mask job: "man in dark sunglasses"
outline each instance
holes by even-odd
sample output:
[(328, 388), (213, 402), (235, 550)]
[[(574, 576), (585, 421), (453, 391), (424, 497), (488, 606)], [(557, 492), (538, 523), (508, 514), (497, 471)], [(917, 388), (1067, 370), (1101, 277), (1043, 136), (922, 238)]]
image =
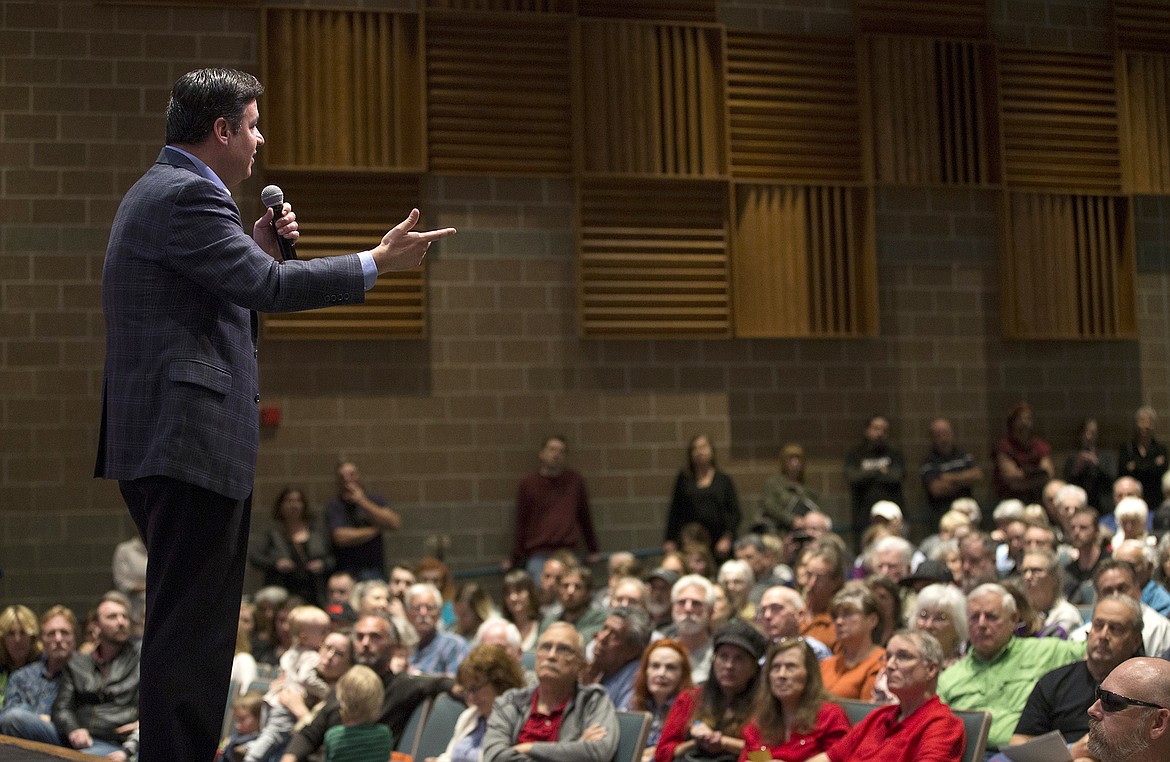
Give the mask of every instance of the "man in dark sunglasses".
[(1089, 709), (1090, 723), (1087, 752), (1098, 762), (1160, 762), (1170, 759), (1170, 662), (1161, 659), (1142, 657), (1128, 660), (1113, 670), (1098, 689), (1097, 699)]

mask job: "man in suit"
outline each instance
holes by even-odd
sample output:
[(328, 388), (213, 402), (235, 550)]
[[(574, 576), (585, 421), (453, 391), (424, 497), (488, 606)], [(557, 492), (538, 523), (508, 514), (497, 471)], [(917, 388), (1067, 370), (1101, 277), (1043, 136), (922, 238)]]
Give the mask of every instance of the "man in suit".
[(256, 100), (264, 89), (252, 75), (225, 69), (204, 69), (185, 74), (174, 84), (167, 110), (167, 143), (153, 167), (127, 192), (114, 219), (102, 278), (107, 346), (96, 475), (116, 480), (148, 550), (147, 589), (148, 612), (142, 649), (141, 758), (146, 762), (207, 762), (214, 756), (229, 679), (245, 560), (258, 437), (257, 311), (291, 311), (360, 301), (381, 272), (418, 267), (430, 243), (455, 231), (414, 232), (418, 210), (386, 234), (375, 249), (355, 255), (282, 262), (277, 236), (295, 240), (298, 226), (287, 203), (274, 226), (271, 209), (246, 233), (229, 190), (250, 176), (256, 151), (263, 145)]

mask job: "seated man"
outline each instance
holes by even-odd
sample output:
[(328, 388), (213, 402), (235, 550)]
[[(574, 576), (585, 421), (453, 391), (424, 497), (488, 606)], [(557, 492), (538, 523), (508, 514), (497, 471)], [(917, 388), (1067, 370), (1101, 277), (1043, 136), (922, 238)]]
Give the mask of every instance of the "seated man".
[(895, 633), (888, 643), (885, 668), (888, 690), (899, 699), (899, 703), (882, 707), (872, 711), (826, 752), (812, 758), (812, 762), (952, 762), (961, 758), (965, 744), (964, 725), (935, 694), (943, 658), (942, 646), (927, 632), (902, 630)]
[(97, 645), (91, 654), (74, 653), (63, 670), (52, 712), (53, 722), (64, 745), (89, 755), (102, 756), (121, 762), (134, 757), (137, 751), (137, 731), (139, 688), (139, 648), (130, 641), (130, 603), (122, 593), (111, 591), (104, 595), (96, 609)]
[(47, 610), (42, 616), (40, 622), (43, 652), (38, 660), (17, 670), (9, 677), (0, 714), (0, 734), (60, 746), (61, 739), (52, 723), (51, 712), (64, 669), (74, 652), (76, 643), (77, 623), (75, 616), (68, 608), (58, 605)]
[(661, 631), (662, 636), (678, 640), (688, 650), (692, 671), (692, 682), (699, 684), (707, 680), (713, 658), (713, 628), (711, 618), (716, 598), (715, 585), (702, 575), (692, 574), (683, 577), (676, 582), (671, 591), (672, 609), (672, 624)]
[(583, 682), (598, 682), (606, 691), (616, 708), (624, 710), (629, 708), (642, 653), (650, 641), (652, 630), (649, 614), (642, 608), (621, 606), (611, 610), (602, 628), (594, 637), (593, 661), (584, 671)]
[(1038, 680), (1049, 671), (1082, 658), (1084, 651), (1084, 643), (1072, 643), (1054, 638), (1019, 638), (1012, 636), (1019, 619), (1015, 600), (1007, 590), (994, 582), (977, 586), (967, 597), (967, 616), (971, 649), (965, 657), (944, 671), (939, 681), (938, 697), (955, 710), (984, 710), (993, 714), (987, 747), (993, 751), (1008, 744), (1028, 698)]
[(406, 609), (407, 619), (418, 635), (419, 641), (409, 661), (411, 668), (421, 673), (453, 676), (469, 650), (466, 641), (457, 634), (438, 631), (437, 624), (443, 605), (442, 596), (435, 586), (425, 583), (416, 583), (409, 588), (406, 594)]
[(537, 647), (536, 671), (539, 683), (535, 688), (512, 689), (497, 699), (489, 719), (482, 749), (482, 762), (520, 762), (524, 760), (555, 760), (559, 762), (609, 762), (616, 752), (618, 743), (618, 724), (613, 704), (601, 686), (579, 684), (577, 677), (584, 662), (584, 642), (579, 632), (566, 623), (553, 623), (541, 634)]
[(1152, 577), (1158, 561), (1158, 553), (1154, 548), (1141, 540), (1126, 540), (1113, 548), (1113, 558), (1130, 562), (1134, 567), (1137, 574), (1137, 585), (1141, 593), (1141, 602), (1147, 605), (1163, 616), (1170, 616), (1170, 592)]
[[(768, 588), (763, 595), (756, 612), (757, 624), (770, 643), (799, 636), (807, 617), (804, 601), (798, 592), (791, 588), (779, 585)], [(805, 636), (805, 640), (820, 660), (828, 659), (832, 654), (829, 648), (819, 641), (809, 636)]]
[(1042, 677), (1029, 697), (1011, 740), (1013, 746), (1053, 730), (1061, 732), (1075, 759), (1087, 758), (1088, 709), (1096, 700), (1095, 691), (1107, 675), (1122, 662), (1141, 653), (1142, 637), (1141, 611), (1137, 603), (1127, 596), (1114, 595), (1098, 600), (1091, 619), (1085, 660), (1055, 669)]
[[(1159, 614), (1141, 601), (1141, 589), (1138, 583), (1138, 574), (1132, 564), (1115, 558), (1109, 558), (1099, 563), (1093, 577), (1093, 584), (1097, 600), (1115, 594), (1127, 595), (1138, 603), (1141, 609), (1143, 621), (1143, 646), (1146, 654), (1161, 654), (1170, 648), (1170, 620)], [(1088, 624), (1069, 633), (1069, 641), (1086, 641), (1089, 625)]]
[(581, 634), (583, 639), (591, 639), (601, 628), (605, 620), (605, 610), (595, 607), (592, 602), (592, 574), (588, 567), (573, 567), (565, 571), (561, 576), (559, 586), (560, 612), (545, 618), (542, 623), (542, 631), (555, 622), (563, 622), (574, 626)]
[(1100, 762), (1165, 762), (1170, 756), (1170, 662), (1154, 658), (1135, 658), (1122, 663), (1108, 675), (1100, 687), (1099, 700), (1090, 707), (1090, 728), (1087, 748), (1091, 758)]
[[(371, 615), (360, 618), (353, 628), (354, 661), (374, 670), (383, 682), (382, 710), (378, 722), (388, 725), (394, 738), (400, 738), (409, 716), (421, 702), (451, 688), (453, 681), (445, 677), (427, 677), (393, 673), (390, 668), (391, 659), (400, 639), (389, 619), (382, 615)], [(281, 758), (281, 762), (303, 762), (322, 745), (327, 730), (342, 723), (339, 701), (335, 690), (331, 690), (323, 706), (309, 723), (294, 734)]]

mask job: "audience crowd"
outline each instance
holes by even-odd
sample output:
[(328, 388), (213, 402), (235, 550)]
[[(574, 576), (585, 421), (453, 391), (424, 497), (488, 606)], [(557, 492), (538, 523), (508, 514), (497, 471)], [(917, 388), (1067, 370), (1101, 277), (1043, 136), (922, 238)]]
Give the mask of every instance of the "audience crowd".
[[(985, 474), (944, 418), (932, 422), (919, 476), (933, 534), (911, 544), (904, 510), (908, 464), (884, 415), (872, 417), (842, 463), (851, 498), (847, 544), (804, 481), (805, 450), (786, 444), (757, 507), (741, 507), (732, 478), (719, 468), (713, 442), (703, 434), (691, 439), (674, 486), (660, 550), (608, 553), (605, 579), (594, 581), (593, 564), (602, 561), (584, 477), (569, 468), (566, 438), (548, 437), (518, 491), (516, 540), (504, 561), (501, 594), (473, 581), (457, 586), (449, 567), (437, 556), (386, 565), (382, 537), (403, 521), (386, 499), (366, 489), (355, 463), (337, 465), (337, 494), (318, 518), (301, 489), (289, 486), (274, 500), (272, 528), (254, 538), (253, 562), (265, 584), (242, 602), (221, 760), (238, 762), (387, 761), (416, 706), (445, 692), (468, 707), (453, 724), (445, 751), (424, 762), (610, 762), (619, 746), (618, 712), (646, 712), (650, 720), (642, 761), (956, 761), (975, 740), (964, 728), (965, 712), (989, 712), (986, 755), (1001, 760), (1005, 749), (1056, 731), (1073, 759), (1106, 762), (1170, 758), (1170, 476), (1152, 408), (1137, 411), (1133, 436), (1114, 454), (1097, 448), (1097, 421), (1086, 419), (1058, 475), (1050, 446), (1035, 433), (1032, 409), (1020, 402), (1006, 416), (1004, 435), (990, 448), (992, 501), (979, 505)], [(0, 610), (0, 734), (63, 746), (114, 760), (135, 760), (138, 746), (138, 641), (150, 601), (142, 601), (139, 543), (127, 542), (115, 551), (115, 589), (100, 598), (82, 622), (60, 605), (38, 615), (19, 603)]]

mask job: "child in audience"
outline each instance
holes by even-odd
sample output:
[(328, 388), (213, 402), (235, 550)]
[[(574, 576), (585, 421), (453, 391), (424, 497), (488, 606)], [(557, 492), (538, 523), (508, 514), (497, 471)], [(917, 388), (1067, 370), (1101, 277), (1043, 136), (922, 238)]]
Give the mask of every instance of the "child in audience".
[(236, 699), (232, 707), (233, 731), (221, 749), (218, 759), (222, 762), (240, 762), (244, 759), (249, 745), (258, 737), (261, 721), (261, 714), (264, 703), (264, 695), (259, 691), (251, 691)]
[(293, 644), (280, 658), (281, 671), (278, 679), (273, 682), (264, 698), (267, 709), (267, 715), (259, 736), (249, 747), (245, 762), (263, 762), (275, 751), (282, 750), (291, 737), (295, 718), (282, 702), (280, 696), (282, 690), (292, 690), (301, 694), (310, 707), (325, 697), (330, 688), (316, 671), (320, 658), (318, 650), (330, 628), (330, 616), (323, 610), (314, 606), (298, 606), (288, 614), (289, 628)]
[(325, 762), (386, 762), (390, 757), (392, 746), (392, 734), (387, 726), (377, 722), (381, 712), (384, 694), (382, 681), (373, 670), (365, 666), (358, 665), (351, 668), (337, 683), (336, 692), (343, 724), (329, 728), (324, 736)]

